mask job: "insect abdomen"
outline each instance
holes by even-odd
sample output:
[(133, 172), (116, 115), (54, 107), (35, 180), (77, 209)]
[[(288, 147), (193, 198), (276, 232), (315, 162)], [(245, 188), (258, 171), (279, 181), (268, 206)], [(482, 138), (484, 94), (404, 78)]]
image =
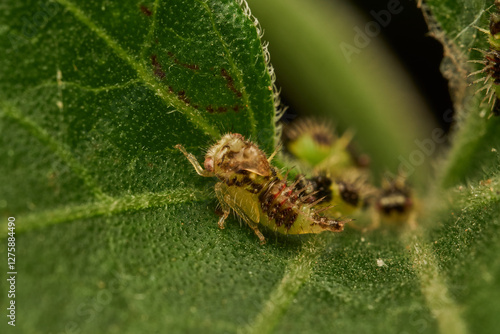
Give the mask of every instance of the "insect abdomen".
[(289, 230), (299, 216), (299, 210), (300, 203), (296, 204), (298, 200), (298, 196), (294, 190), (287, 186), (286, 181), (276, 178), (265, 185), (259, 194), (259, 198), (260, 206), (264, 216), (268, 218), (269, 222), (274, 224), (278, 228), (282, 226), (286, 229)]
[(280, 179), (277, 177), (270, 182), (266, 183), (262, 190), (258, 195), (261, 213), (260, 223), (269, 227), (281, 233), (291, 234), (319, 233), (326, 230), (330, 231), (339, 232), (343, 230), (343, 223), (331, 218), (323, 217), (316, 213), (313, 207), (309, 204), (304, 202), (300, 197), (300, 192), (293, 187), (287, 185), (286, 179)]

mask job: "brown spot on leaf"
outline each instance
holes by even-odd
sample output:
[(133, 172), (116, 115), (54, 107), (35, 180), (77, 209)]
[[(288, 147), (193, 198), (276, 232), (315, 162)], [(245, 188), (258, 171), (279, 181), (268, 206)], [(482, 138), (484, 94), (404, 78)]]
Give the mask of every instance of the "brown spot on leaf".
[(154, 75), (158, 77), (160, 79), (164, 79), (166, 75), (164, 71), (163, 71), (160, 63), (158, 62), (157, 57), (154, 53), (152, 56), (151, 54), (151, 63), (153, 67)]
[(184, 90), (182, 90), (177, 93), (178, 95), (179, 100), (180, 100), (187, 104), (190, 104), (190, 100), (187, 98)]
[(149, 8), (144, 5), (141, 5), (140, 8), (141, 12), (145, 15), (149, 17), (154, 13), (149, 9)]
[(193, 64), (183, 63), (178, 60), (172, 52), (168, 51), (167, 53), (170, 58), (177, 64), (184, 67), (189, 69), (192, 70), (199, 70), (199, 66), (195, 64)]
[[(210, 113), (224, 113), (231, 109), (236, 112), (237, 112), (241, 109), (243, 109), (243, 107), (237, 104), (236, 105), (230, 106), (222, 106), (214, 107), (211, 105), (209, 105), (204, 109)], [(198, 109), (198, 106), (197, 105), (193, 106), (197, 109)]]
[(243, 97), (242, 96), (242, 93), (238, 90), (236, 88), (234, 84), (234, 80), (231, 76), (226, 69), (222, 68), (221, 70), (221, 74), (224, 79), (226, 80), (228, 88), (239, 98)]

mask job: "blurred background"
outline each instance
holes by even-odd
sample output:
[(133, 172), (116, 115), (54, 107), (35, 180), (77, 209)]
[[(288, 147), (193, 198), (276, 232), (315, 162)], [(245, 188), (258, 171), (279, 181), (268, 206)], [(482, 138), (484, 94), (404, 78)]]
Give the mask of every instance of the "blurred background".
[[(390, 24), (382, 30), (380, 37), (390, 50), (399, 60), (434, 115), (440, 126), (448, 132), (451, 124), (444, 121), (443, 116), (446, 111), (453, 108), (448, 89), (448, 83), (440, 71), (440, 65), (443, 58), (443, 47), (437, 40), (428, 35), (429, 31), (421, 9), (416, 7), (416, 1), (410, 0), (402, 0), (401, 5), (405, 8), (402, 12), (394, 16)], [(371, 21), (370, 11), (384, 9), (387, 5), (389, 0), (350, 0), (351, 5), (358, 10), (361, 16), (367, 21)]]
[(435, 143), (436, 150), (429, 154), (423, 154), (417, 142), (432, 140), (432, 130), (439, 129), (448, 132), (452, 124), (450, 120), (452, 108), (447, 82), (439, 71), (444, 52), (439, 42), (429, 35), (423, 13), (414, 0), (357, 0), (353, 1), (337, 0), (248, 0), (252, 12), (259, 21), (264, 31), (264, 41), (268, 41), (272, 65), (274, 66), (283, 104), (289, 108), (283, 122), (289, 122), (301, 115), (312, 115), (332, 119), (340, 132), (353, 128), (356, 133), (356, 141), (362, 149), (372, 157), (374, 173), (379, 175), (387, 170), (395, 172), (404, 164), (416, 170), (412, 178), (428, 178), (431, 161), (443, 146), (443, 142)]

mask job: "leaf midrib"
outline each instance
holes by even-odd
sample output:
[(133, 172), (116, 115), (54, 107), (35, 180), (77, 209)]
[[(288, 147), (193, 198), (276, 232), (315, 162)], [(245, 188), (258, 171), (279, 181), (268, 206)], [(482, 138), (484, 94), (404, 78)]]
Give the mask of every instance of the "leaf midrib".
[[(126, 195), (118, 197), (107, 197), (100, 200), (83, 204), (69, 205), (60, 208), (37, 212), (16, 217), (18, 221), (23, 223), (16, 226), (16, 233), (22, 233), (30, 231), (37, 228), (41, 228), (53, 225), (92, 218), (105, 215), (108, 216), (126, 212), (133, 212), (155, 208), (166, 208), (170, 205), (185, 203), (189, 203), (209, 200), (213, 197), (209, 192), (205, 192), (190, 188), (179, 188), (158, 193), (149, 193), (134, 195)], [(7, 237), (7, 227), (6, 223), (0, 231), (0, 240)]]
[(308, 281), (313, 271), (313, 265), (325, 248), (326, 242), (322, 235), (315, 237), (313, 240), (304, 245), (298, 255), (290, 261), (286, 268), (282, 278), (270, 295), (268, 300), (264, 304), (261, 310), (250, 324), (238, 330), (238, 334), (261, 334), (272, 333), (276, 325), (278, 324), (285, 314), (294, 297), (305, 283)]
[(6, 117), (15, 121), (28, 131), (32, 136), (36, 138), (58, 156), (70, 169), (78, 178), (82, 179), (87, 188), (91, 190), (95, 197), (99, 199), (104, 199), (109, 198), (101, 189), (85, 167), (78, 162), (68, 148), (62, 143), (53, 137), (44, 129), (31, 119), (25, 116), (14, 106), (0, 100), (1, 111), (0, 109), (0, 117)]
[[(447, 287), (445, 277), (441, 274), (437, 261), (431, 251), (431, 245), (425, 238), (423, 229), (419, 227), (415, 230), (408, 228), (400, 236), (401, 242), (410, 249), (410, 260), (417, 278), (420, 282), (420, 287), (428, 308), (437, 321), (440, 333), (447, 334), (467, 334), (467, 328), (459, 307), (450, 295)], [(258, 313), (251, 323), (237, 331), (241, 334), (272, 333), (276, 326), (285, 315), (294, 297), (309, 280), (314, 271), (314, 264), (326, 247), (327, 243), (323, 236), (319, 235), (303, 247), (296, 257), (292, 259), (285, 269), (283, 277), (271, 293), (268, 300), (264, 302), (262, 311)]]

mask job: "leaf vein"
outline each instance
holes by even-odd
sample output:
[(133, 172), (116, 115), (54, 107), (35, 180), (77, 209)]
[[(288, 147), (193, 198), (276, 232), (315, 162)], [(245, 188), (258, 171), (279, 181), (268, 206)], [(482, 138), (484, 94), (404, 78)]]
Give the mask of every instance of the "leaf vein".
[(86, 86), (76, 82), (67, 81), (55, 82), (53, 80), (49, 80), (38, 85), (25, 89), (18, 100), (22, 100), (31, 93), (41, 89), (48, 88), (57, 88), (62, 87), (63, 89), (67, 87), (74, 87), (84, 91), (88, 91), (98, 93), (103, 92), (107, 92), (113, 90), (123, 89), (138, 83), (142, 83), (142, 81), (138, 80), (131, 80), (125, 83), (121, 84), (115, 84), (113, 85), (96, 87)]
[(98, 26), (88, 17), (84, 14), (82, 10), (69, 0), (56, 0), (75, 16), (75, 18), (85, 25), (108, 45), (117, 55), (134, 69), (141, 80), (169, 106), (173, 107), (185, 115), (190, 122), (196, 127), (203, 131), (208, 136), (218, 140), (221, 133), (204, 118), (200, 111), (183, 102), (173, 95), (168, 92), (152, 74), (150, 70), (145, 66), (144, 62), (139, 62), (122, 48), (112, 37), (108, 35), (104, 29)]
[(159, 0), (155, 0), (155, 2), (153, 5), (153, 14), (152, 21), (150, 25), (146, 39), (142, 49), (141, 53), (144, 59), (146, 56), (146, 52), (148, 48), (152, 45), (153, 40), (154, 32), (156, 28), (157, 20), (157, 14), (159, 2)]
[(405, 232), (401, 237), (403, 241), (409, 248), (413, 263), (413, 268), (419, 278), (422, 292), (428, 306), (433, 315), (437, 320), (440, 333), (445, 334), (463, 334), (467, 333), (467, 327), (458, 306), (450, 295), (444, 279), (440, 273), (438, 263), (428, 242), (425, 241), (422, 230), (414, 230)]
[(195, 0), (203, 6), (209, 15), (212, 25), (214, 31), (217, 35), (221, 44), (224, 49), (226, 57), (232, 69), (232, 72), (235, 74), (241, 90), (242, 90), (242, 97), (247, 108), (249, 122), (250, 122), (252, 136), (257, 139), (257, 132), (256, 134), (257, 126), (256, 121), (253, 109), (249, 101), (249, 97), (245, 87), (241, 73), (236, 66), (236, 65), (230, 51), (219, 30), (216, 23), (211, 10), (207, 3), (200, 0)]
[(285, 274), (274, 290), (271, 293), (269, 298), (265, 303), (261, 311), (254, 319), (252, 323), (238, 330), (239, 334), (255, 334), (272, 333), (275, 327), (282, 318), (295, 296), (303, 285), (308, 281), (313, 271), (313, 267), (315, 262), (321, 253), (325, 246), (325, 240), (323, 236), (316, 236), (314, 240), (304, 245), (301, 251), (295, 258), (291, 260), (285, 270)]
[[(109, 197), (97, 201), (84, 204), (66, 206), (61, 208), (38, 212), (19, 217), (17, 220), (23, 223), (16, 226), (16, 233), (21, 233), (35, 229), (73, 221), (92, 218), (100, 216), (109, 216), (126, 212), (133, 212), (155, 208), (167, 207), (169, 205), (179, 204), (189, 202), (197, 202), (211, 199), (210, 194), (195, 189), (185, 188), (181, 188), (160, 193), (150, 193), (135, 195), (128, 195), (120, 197)], [(7, 238), (7, 225), (0, 231), (0, 239)]]
[(23, 127), (36, 138), (44, 144), (68, 165), (71, 169), (79, 178), (83, 180), (85, 185), (92, 191), (96, 198), (103, 199), (107, 197), (85, 167), (79, 163), (67, 147), (52, 136), (48, 132), (35, 122), (22, 114), (19, 110), (13, 106), (2, 103), (3, 108), (2, 109), (1, 115), (15, 121)]

